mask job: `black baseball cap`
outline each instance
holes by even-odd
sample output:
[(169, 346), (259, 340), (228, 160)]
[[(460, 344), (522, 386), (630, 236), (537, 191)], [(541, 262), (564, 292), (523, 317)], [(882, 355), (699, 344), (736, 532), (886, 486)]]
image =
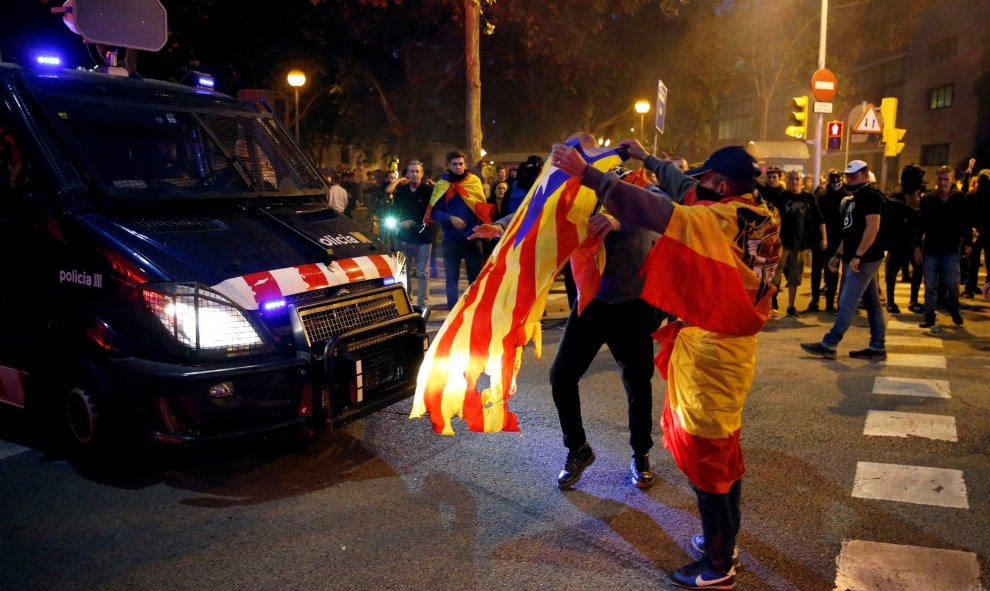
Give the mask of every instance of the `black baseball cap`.
[(713, 152), (702, 165), (686, 172), (687, 176), (696, 177), (709, 171), (713, 171), (733, 179), (741, 181), (750, 181), (761, 174), (761, 170), (754, 158), (742, 146), (727, 146)]

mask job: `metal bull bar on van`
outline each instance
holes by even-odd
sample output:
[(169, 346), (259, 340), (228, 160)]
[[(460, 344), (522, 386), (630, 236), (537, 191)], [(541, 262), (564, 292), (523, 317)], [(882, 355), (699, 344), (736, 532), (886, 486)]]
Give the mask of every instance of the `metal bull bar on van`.
[(415, 387), (416, 375), (428, 345), (424, 316), (414, 311), (404, 290), (398, 284), (359, 292), (347, 297), (309, 303), (290, 304), (290, 316), (299, 354), (307, 358), (312, 371), (313, 397), (313, 416), (318, 419), (324, 412), (330, 425), (337, 425), (358, 418), (395, 402)]

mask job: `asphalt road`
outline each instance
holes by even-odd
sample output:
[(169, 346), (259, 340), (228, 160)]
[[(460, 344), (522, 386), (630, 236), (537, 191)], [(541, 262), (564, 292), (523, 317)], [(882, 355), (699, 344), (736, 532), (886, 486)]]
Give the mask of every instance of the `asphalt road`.
[[(16, 412), (0, 411), (0, 588), (8, 591), (124, 589), (188, 590), (379, 589), (429, 590), (668, 589), (663, 572), (693, 560), (688, 537), (700, 530), (693, 493), (658, 440), (652, 455), (659, 482), (649, 491), (636, 490), (628, 481), (629, 450), (624, 393), (608, 351), (602, 351), (582, 384), (585, 425), (598, 459), (573, 491), (560, 492), (554, 482), (565, 456), (546, 377), (559, 335), (555, 310), (545, 323), (543, 359), (535, 360), (529, 347), (512, 407), (519, 415), (522, 433), (470, 434), (462, 427), (454, 437), (434, 435), (427, 420), (408, 420), (409, 400), (311, 442), (277, 436), (154, 454), (136, 472), (113, 476), (88, 473), (50, 451)], [(772, 320), (761, 337), (757, 377), (745, 408), (742, 439), (746, 461), (738, 590), (834, 590), (844, 541), (861, 540), (974, 553), (984, 582), (990, 577), (990, 502), (990, 396), (985, 379), (990, 362), (990, 304), (978, 303), (962, 328), (948, 327), (934, 335), (912, 326), (920, 317), (907, 313), (894, 318), (906, 322), (890, 336), (933, 336), (944, 346), (929, 349), (890, 344), (890, 350), (946, 356), (945, 370), (850, 360), (845, 352), (866, 345), (865, 315), (861, 315), (833, 362), (808, 358), (797, 343), (819, 339), (832, 319), (827, 313)], [(859, 462), (940, 467), (963, 472), (968, 509), (852, 496)], [(867, 414), (880, 409), (955, 417), (958, 441), (864, 435)], [(943, 379), (951, 382), (951, 399), (874, 395), (876, 377)], [(663, 381), (654, 377), (655, 412), (663, 401)], [(878, 589), (907, 589), (896, 581)]]

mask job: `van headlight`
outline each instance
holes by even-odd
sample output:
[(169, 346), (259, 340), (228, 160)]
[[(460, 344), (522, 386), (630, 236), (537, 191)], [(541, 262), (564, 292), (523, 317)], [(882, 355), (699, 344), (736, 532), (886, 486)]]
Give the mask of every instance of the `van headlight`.
[(267, 348), (264, 340), (241, 309), (222, 295), (199, 285), (178, 283), (147, 286), (142, 290), (144, 302), (170, 335), (185, 347), (201, 352), (233, 355), (257, 352)]

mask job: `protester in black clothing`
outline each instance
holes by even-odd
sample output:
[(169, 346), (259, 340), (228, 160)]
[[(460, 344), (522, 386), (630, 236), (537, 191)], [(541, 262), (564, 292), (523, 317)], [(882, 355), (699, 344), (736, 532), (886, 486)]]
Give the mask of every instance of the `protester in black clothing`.
[(622, 224), (609, 215), (600, 212), (589, 220), (589, 232), (605, 233), (606, 264), (599, 291), (581, 314), (577, 314), (577, 305), (572, 307), (549, 374), (552, 394), (558, 412), (564, 443), (569, 453), (556, 482), (561, 489), (571, 488), (581, 477), (583, 471), (595, 458), (587, 440), (580, 410), (579, 383), (603, 345), (607, 345), (620, 370), (621, 380), (628, 399), (628, 422), (632, 452), (631, 481), (637, 488), (651, 487), (656, 479), (651, 469), (648, 454), (652, 446), (652, 377), (654, 372), (652, 332), (657, 328), (657, 310), (639, 298), (644, 279), (638, 273), (657, 235), (650, 231), (627, 224)]
[(959, 311), (959, 275), (960, 247), (968, 257), (971, 247), (971, 224), (967, 218), (965, 197), (954, 186), (954, 174), (951, 167), (943, 166), (937, 170), (937, 190), (922, 197), (918, 229), (915, 242), (915, 261), (923, 265), (925, 280), (924, 320), (919, 326), (926, 329), (935, 325), (938, 288), (943, 284), (946, 290), (946, 304), (954, 324), (963, 325), (963, 319)]
[[(786, 189), (782, 183), (782, 179), (783, 173), (782, 169), (776, 166), (771, 166), (766, 169), (766, 184), (757, 183), (756, 190), (769, 204), (779, 211), (786, 197)], [(772, 299), (773, 310), (776, 312), (779, 309), (777, 292), (775, 292)], [(779, 281), (780, 272), (777, 275)]]
[(424, 169), (422, 163), (417, 161), (411, 161), (407, 164), (405, 177), (394, 179), (385, 189), (385, 193), (393, 195), (393, 205), (392, 212), (397, 221), (398, 227), (397, 234), (399, 250), (405, 255), (405, 268), (410, 298), (413, 294), (413, 276), (417, 277), (416, 288), (417, 305), (427, 306), (429, 302), (430, 257), (435, 236), (435, 227), (431, 224), (426, 224), (423, 219), (432, 194), (434, 183), (428, 180), (424, 181)]
[(767, 182), (764, 184), (757, 184), (757, 189), (761, 196), (772, 205), (779, 210), (781, 205), (785, 201), (787, 189), (782, 183), (783, 171), (778, 167), (772, 166), (766, 169), (766, 176)]
[(821, 296), (821, 279), (824, 275), (824, 287), (825, 311), (830, 313), (834, 312), (839, 279), (838, 272), (832, 270), (827, 263), (836, 251), (837, 246), (842, 241), (843, 218), (842, 203), (850, 194), (843, 184), (842, 175), (839, 171), (833, 169), (828, 172), (827, 183), (818, 198), (818, 208), (824, 221), (826, 233), (826, 246), (821, 252), (822, 263), (820, 267), (816, 267), (813, 259), (813, 263), (811, 275), (812, 287), (812, 296), (807, 311), (816, 313), (819, 309), (819, 300)]
[[(962, 177), (954, 183), (954, 188), (960, 191), (964, 198), (970, 190), (969, 185), (972, 178), (974, 165), (975, 167), (976, 158), (969, 158), (968, 167), (962, 172)], [(970, 262), (969, 258), (960, 250), (960, 288), (969, 284), (969, 278)], [(939, 306), (944, 307), (945, 301), (944, 284), (939, 293)]]
[(836, 317), (831, 328), (819, 342), (800, 344), (803, 350), (813, 355), (828, 359), (836, 359), (836, 348), (848, 330), (861, 299), (865, 305), (870, 329), (870, 342), (866, 349), (851, 351), (850, 356), (857, 359), (884, 360), (887, 356), (885, 346), (886, 323), (878, 290), (878, 272), (883, 263), (884, 253), (878, 238), (885, 198), (881, 192), (873, 188), (868, 180), (870, 172), (865, 161), (855, 160), (848, 163), (845, 171), (847, 187), (852, 195), (843, 208), (844, 221), (842, 239), (828, 265), (835, 270), (843, 262), (843, 280)]
[(973, 226), (979, 234), (968, 259), (969, 263), (969, 273), (965, 288), (965, 292), (968, 297), (973, 297), (979, 292), (978, 279), (982, 255), (986, 263), (988, 271), (988, 279), (990, 279), (990, 169), (981, 169), (978, 174), (977, 187), (967, 195), (968, 217)]
[[(911, 288), (909, 309), (915, 311), (917, 305), (921, 279), (923, 274), (918, 264), (914, 262), (914, 240), (917, 229), (918, 211), (908, 204), (909, 198), (913, 201), (915, 197), (920, 191), (924, 170), (910, 164), (903, 169), (901, 176), (901, 191), (890, 195), (885, 202), (883, 221), (880, 232), (880, 240), (888, 254), (885, 263), (885, 279), (887, 294), (887, 311), (892, 314), (901, 312), (895, 300), (895, 290), (898, 273), (903, 271), (911, 283)], [(910, 263), (911, 270), (908, 274), (906, 270)]]
[[(620, 222), (610, 214), (603, 212), (592, 215), (588, 223), (588, 235), (604, 236), (605, 264), (598, 292), (580, 315), (575, 295), (549, 374), (552, 396), (557, 409), (565, 446), (568, 450), (564, 467), (556, 478), (559, 489), (569, 489), (581, 479), (584, 470), (596, 460), (587, 438), (582, 419), (579, 386), (580, 381), (603, 346), (607, 346), (620, 371), (620, 376), (628, 401), (628, 422), (632, 452), (629, 480), (637, 488), (649, 488), (655, 481), (648, 454), (652, 446), (652, 379), (654, 371), (653, 333), (658, 326), (658, 310), (640, 298), (645, 280), (639, 272), (658, 234), (635, 225)], [(476, 226), (471, 237), (490, 239), (500, 234), (511, 221), (511, 214), (493, 223)], [(624, 177), (632, 171), (616, 167), (613, 171)]]
[(787, 172), (787, 188), (778, 204), (781, 223), (780, 238), (783, 249), (779, 265), (772, 284), (779, 287), (782, 276), (786, 277), (788, 294), (787, 316), (798, 316), (795, 306), (797, 288), (801, 284), (804, 270), (804, 262), (809, 250), (822, 251), (828, 245), (823, 219), (812, 194), (803, 191), (802, 176), (799, 171), (794, 170)]

